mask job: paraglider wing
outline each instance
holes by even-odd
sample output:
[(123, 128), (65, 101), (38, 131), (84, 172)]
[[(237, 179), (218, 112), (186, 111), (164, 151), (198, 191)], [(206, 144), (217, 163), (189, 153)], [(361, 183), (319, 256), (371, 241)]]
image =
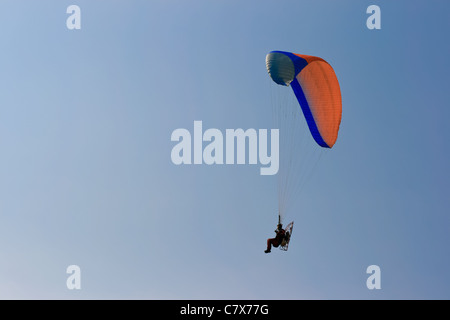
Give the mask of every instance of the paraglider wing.
[(342, 113), (342, 102), (339, 84), (333, 68), (324, 60), (318, 57), (303, 55), (280, 51), (272, 51), (266, 57), (266, 67), (273, 81), (280, 85), (291, 86), (300, 105), (308, 125), (310, 131), (317, 144), (325, 148), (332, 148), (337, 139)]

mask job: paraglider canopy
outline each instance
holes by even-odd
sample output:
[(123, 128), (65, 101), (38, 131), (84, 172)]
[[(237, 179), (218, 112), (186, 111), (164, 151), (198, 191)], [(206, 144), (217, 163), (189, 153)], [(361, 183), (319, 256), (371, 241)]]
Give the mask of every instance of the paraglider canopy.
[(266, 66), (269, 74), (274, 82), (280, 85), (291, 86), (299, 103), (308, 124), (309, 129), (316, 143), (322, 147), (327, 148), (332, 148), (337, 139), (342, 113), (342, 102), (339, 84), (333, 68), (327, 62), (321, 58), (313, 56), (297, 54), (280, 51), (272, 51), (266, 57)]

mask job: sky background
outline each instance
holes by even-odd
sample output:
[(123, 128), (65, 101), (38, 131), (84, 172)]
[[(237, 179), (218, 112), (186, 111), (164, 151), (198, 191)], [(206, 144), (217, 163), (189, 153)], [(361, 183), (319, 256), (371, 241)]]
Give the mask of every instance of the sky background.
[[(423, 1), (297, 1), (177, 0), (161, 1), (24, 1), (0, 0), (0, 299), (440, 299), (450, 299), (449, 249), (450, 233), (449, 107), (448, 83), (450, 44), (448, 40), (450, 1)], [(287, 253), (274, 248), (271, 254), (264, 254), (266, 239), (273, 236), (277, 221), (277, 176), (260, 176), (259, 165), (173, 165), (170, 155), (174, 143), (170, 139), (173, 130), (184, 127), (193, 133), (193, 120), (203, 120), (203, 129), (272, 128), (271, 81), (265, 66), (265, 55), (274, 49), (323, 57), (333, 66), (340, 83), (344, 111), (337, 143), (321, 160), (299, 195), (290, 215), (295, 222), (292, 241)], [(66, 289), (66, 268), (73, 263), (81, 268), (81, 290)], [(66, 29), (67, 7), (73, 3), (81, 7), (81, 30)], [(366, 8), (374, 3), (381, 7), (381, 30), (368, 30)], [(368, 290), (366, 268), (375, 264), (381, 268), (381, 290)]]

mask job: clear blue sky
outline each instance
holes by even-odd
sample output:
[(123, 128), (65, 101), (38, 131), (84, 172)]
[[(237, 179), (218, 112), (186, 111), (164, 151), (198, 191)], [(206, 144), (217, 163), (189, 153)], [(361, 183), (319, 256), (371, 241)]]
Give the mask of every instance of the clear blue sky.
[[(450, 46), (448, 39), (450, 2), (437, 0), (431, 1), (180, 1), (21, 1), (3, 0), (0, 4), (0, 150), (0, 299), (89, 299), (450, 299), (449, 153), (446, 145), (450, 142), (448, 81)], [(193, 130), (193, 120), (202, 120), (204, 128), (273, 128), (269, 88), (272, 84), (265, 67), (265, 55), (273, 49), (320, 56), (332, 64), (340, 83), (343, 102), (343, 115), (338, 142), (323, 159), (299, 195), (291, 217), (295, 222), (294, 234), (288, 253), (277, 250), (264, 254), (266, 239), (274, 234), (277, 206), (276, 176), (259, 176), (259, 165), (175, 166), (171, 161), (171, 132), (179, 127)], [(75, 264), (81, 267), (81, 291), (66, 289), (66, 267)], [(81, 7), (81, 30), (66, 29), (66, 8), (73, 3)], [(366, 268), (373, 263), (381, 267), (381, 290), (366, 289)], [(373, 3), (381, 7), (381, 30), (368, 30), (366, 8)]]

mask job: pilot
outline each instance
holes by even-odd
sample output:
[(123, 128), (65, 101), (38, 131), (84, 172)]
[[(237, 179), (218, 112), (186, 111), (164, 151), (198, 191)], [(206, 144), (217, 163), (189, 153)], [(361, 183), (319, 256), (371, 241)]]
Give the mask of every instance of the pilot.
[(271, 238), (267, 239), (267, 249), (263, 252), (268, 253), (272, 252), (271, 251), (271, 247), (278, 247), (282, 242), (285, 237), (285, 231), (282, 227), (282, 225), (283, 224), (279, 223), (276, 230), (275, 231), (276, 235), (275, 238)]

